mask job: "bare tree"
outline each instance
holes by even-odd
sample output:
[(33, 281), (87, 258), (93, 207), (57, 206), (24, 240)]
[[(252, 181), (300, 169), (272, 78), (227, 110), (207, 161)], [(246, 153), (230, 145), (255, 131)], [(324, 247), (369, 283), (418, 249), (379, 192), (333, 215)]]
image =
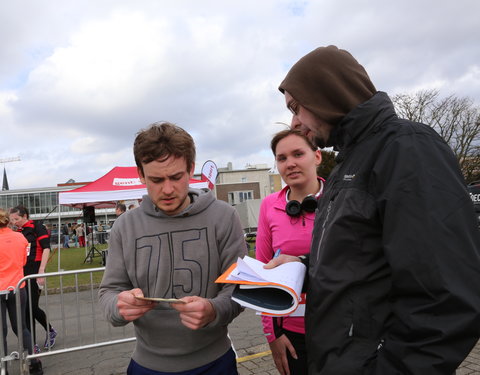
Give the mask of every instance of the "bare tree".
[(424, 123), (431, 126), (442, 136), (452, 149), (458, 160), (467, 183), (480, 178), (480, 108), (474, 105), (473, 101), (467, 97), (458, 97), (453, 94), (444, 98), (441, 98), (438, 90), (426, 90), (411, 94), (400, 94), (393, 97), (392, 100), (399, 116), (414, 121)]
[(327, 179), (331, 171), (332, 171), (336, 164), (335, 159), (336, 153), (333, 151), (321, 150), (322, 157), (322, 161), (321, 163), (317, 168), (317, 175), (326, 179)]

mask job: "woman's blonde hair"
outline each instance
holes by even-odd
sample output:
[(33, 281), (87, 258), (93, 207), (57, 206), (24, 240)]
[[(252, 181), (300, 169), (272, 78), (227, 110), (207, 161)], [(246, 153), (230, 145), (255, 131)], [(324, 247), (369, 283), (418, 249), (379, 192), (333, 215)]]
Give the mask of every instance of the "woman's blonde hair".
[(0, 227), (5, 227), (9, 224), (10, 220), (9, 219), (9, 215), (7, 211), (1, 208), (0, 209)]

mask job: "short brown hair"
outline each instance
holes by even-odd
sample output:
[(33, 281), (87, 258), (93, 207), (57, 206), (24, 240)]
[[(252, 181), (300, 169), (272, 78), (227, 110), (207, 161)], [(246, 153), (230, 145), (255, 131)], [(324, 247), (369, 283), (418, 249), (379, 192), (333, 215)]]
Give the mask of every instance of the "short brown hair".
[(293, 129), (289, 128), (279, 132), (274, 135), (271, 141), (271, 148), (274, 155), (275, 157), (276, 155), (276, 150), (277, 146), (280, 141), (288, 136), (293, 135), (299, 136), (300, 138), (304, 139), (307, 145), (315, 152), (318, 148), (310, 141), (308, 137), (307, 137), (301, 132), (297, 129)]
[(126, 205), (122, 203), (117, 203), (116, 205), (116, 209), (121, 210), (119, 211), (125, 212), (126, 210)]
[(17, 214), (20, 216), (24, 217), (25, 216), (28, 220), (29, 218), (29, 212), (27, 208), (22, 205), (18, 205), (10, 209), (9, 213), (12, 214)]
[(137, 167), (143, 172), (143, 163), (149, 163), (156, 160), (164, 161), (170, 157), (183, 158), (186, 160), (187, 168), (188, 173), (195, 161), (196, 153), (195, 144), (190, 134), (180, 127), (172, 123), (166, 122), (157, 122), (150, 125), (149, 127), (138, 132), (134, 144), (134, 156)]

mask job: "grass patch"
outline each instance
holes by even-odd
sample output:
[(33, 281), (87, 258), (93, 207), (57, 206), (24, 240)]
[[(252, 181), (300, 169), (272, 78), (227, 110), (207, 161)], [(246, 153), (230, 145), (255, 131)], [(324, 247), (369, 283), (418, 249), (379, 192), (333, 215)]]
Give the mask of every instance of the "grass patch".
[[(102, 267), (102, 258), (96, 253), (91, 263), (84, 262), (86, 257), (85, 252), (85, 248), (70, 247), (60, 249), (60, 271), (80, 270), (85, 269)], [(62, 288), (75, 287), (75, 278), (78, 278), (78, 285), (87, 285), (100, 283), (103, 276), (103, 271), (100, 272), (86, 273), (75, 275), (56, 276), (48, 277), (46, 281), (48, 290), (56, 289), (62, 286)], [(59, 271), (58, 262), (58, 248), (55, 251), (51, 256), (46, 268), (46, 272), (55, 272)], [(106, 244), (99, 244), (94, 246), (100, 251), (107, 249), (108, 245)]]

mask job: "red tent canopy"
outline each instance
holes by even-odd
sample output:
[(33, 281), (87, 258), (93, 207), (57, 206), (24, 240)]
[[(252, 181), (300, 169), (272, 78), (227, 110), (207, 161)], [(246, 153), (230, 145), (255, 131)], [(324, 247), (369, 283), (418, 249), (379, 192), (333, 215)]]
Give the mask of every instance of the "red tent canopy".
[[(80, 208), (87, 206), (94, 206), (97, 208), (114, 207), (118, 201), (141, 199), (143, 195), (147, 195), (146, 186), (140, 182), (139, 176), (137, 172), (137, 167), (115, 167), (110, 171), (98, 179), (82, 187), (69, 191), (59, 193), (59, 203), (63, 205), (67, 205)], [(194, 179), (190, 179), (190, 186), (194, 188), (208, 188), (208, 182)]]

